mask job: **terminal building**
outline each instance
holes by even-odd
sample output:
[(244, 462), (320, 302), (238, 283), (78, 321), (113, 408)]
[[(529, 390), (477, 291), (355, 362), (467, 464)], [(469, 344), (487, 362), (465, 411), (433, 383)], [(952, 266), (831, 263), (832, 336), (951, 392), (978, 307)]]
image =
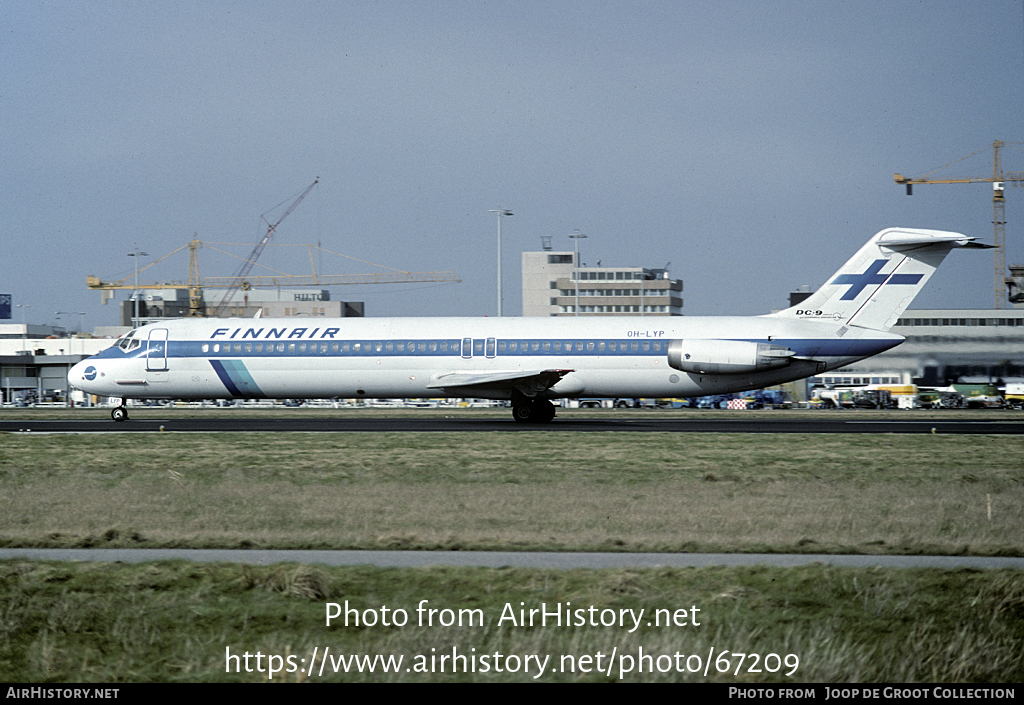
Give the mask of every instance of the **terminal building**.
[[(1010, 277), (1005, 280), (1011, 309), (907, 309), (891, 331), (906, 338), (905, 342), (887, 352), (811, 379), (808, 383), (830, 386), (881, 384), (917, 384), (923, 386), (946, 386), (955, 382), (978, 382), (1001, 383), (1024, 380), (1024, 265), (1009, 266)], [(790, 294), (790, 306), (796, 305), (811, 292), (801, 291)]]
[(73, 365), (89, 356), (97, 353), (111, 344), (113, 340), (70, 336), (70, 331), (63, 327), (28, 324), (0, 323), (0, 402), (9, 404), (46, 402), (61, 403), (67, 400), (67, 373)]
[(997, 382), (1024, 378), (1024, 308), (1008, 309), (908, 309), (890, 331), (906, 338), (905, 342), (887, 352), (812, 379), (811, 382), (829, 386), (869, 384), (917, 384), (925, 386), (945, 386), (956, 381), (986, 381)]
[(524, 317), (549, 316), (683, 316), (683, 281), (671, 279), (667, 268), (654, 269), (637, 266), (617, 267), (588, 266), (576, 260), (578, 252), (558, 252), (547, 249), (539, 252), (522, 252), (522, 304)]

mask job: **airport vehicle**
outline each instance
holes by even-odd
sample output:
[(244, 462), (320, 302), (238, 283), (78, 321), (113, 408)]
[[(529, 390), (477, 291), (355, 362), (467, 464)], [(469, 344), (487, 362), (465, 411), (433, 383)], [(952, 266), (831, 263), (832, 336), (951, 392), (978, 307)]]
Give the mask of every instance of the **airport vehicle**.
[[(944, 258), (954, 247), (983, 247), (965, 235), (942, 231), (890, 228), (876, 234), (812, 296), (793, 308), (755, 317), (645, 317), (499, 318), (183, 319), (153, 323), (130, 332), (110, 348), (75, 365), (69, 372), (69, 384), (91, 394), (118, 398), (229, 399), (288, 398), (415, 398), (470, 397), (510, 401), (516, 421), (551, 421), (556, 410), (550, 399), (590, 397), (633, 398), (694, 397), (759, 389), (815, 375), (874, 355), (900, 344), (905, 338), (888, 331)], [(122, 404), (111, 411), (114, 421), (127, 420), (127, 408)]]
[(897, 404), (888, 390), (869, 387), (859, 387), (855, 388), (838, 388), (817, 390), (814, 397), (821, 400), (825, 408), (890, 409), (896, 408)]
[(1016, 409), (1024, 409), (1024, 383), (1007, 383), (1005, 387), (1005, 400), (1008, 405)]

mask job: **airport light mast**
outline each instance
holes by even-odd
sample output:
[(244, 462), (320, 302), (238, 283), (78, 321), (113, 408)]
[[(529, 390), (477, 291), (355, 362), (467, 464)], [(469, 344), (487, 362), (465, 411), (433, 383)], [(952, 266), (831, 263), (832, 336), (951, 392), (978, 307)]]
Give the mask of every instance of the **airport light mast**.
[(583, 234), (578, 229), (567, 236), (574, 240), (574, 270), (575, 292), (574, 316), (579, 316), (579, 239), (587, 239), (587, 235)]
[(502, 278), (502, 244), (501, 227), (502, 217), (515, 215), (511, 211), (499, 208), (500, 209), (489, 209), (488, 212), (492, 212), (497, 214), (497, 310), (497, 317), (502, 317), (503, 313)]

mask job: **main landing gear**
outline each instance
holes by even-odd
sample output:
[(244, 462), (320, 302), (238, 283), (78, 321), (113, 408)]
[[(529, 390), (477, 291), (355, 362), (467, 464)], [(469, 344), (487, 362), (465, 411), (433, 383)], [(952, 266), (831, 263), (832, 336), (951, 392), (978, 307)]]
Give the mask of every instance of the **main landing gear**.
[(120, 422), (128, 420), (128, 413), (127, 408), (123, 405), (116, 407), (111, 411), (112, 420), (116, 422)]
[(525, 399), (514, 401), (512, 409), (514, 418), (516, 422), (550, 422), (555, 416), (555, 407), (550, 401), (543, 399)]

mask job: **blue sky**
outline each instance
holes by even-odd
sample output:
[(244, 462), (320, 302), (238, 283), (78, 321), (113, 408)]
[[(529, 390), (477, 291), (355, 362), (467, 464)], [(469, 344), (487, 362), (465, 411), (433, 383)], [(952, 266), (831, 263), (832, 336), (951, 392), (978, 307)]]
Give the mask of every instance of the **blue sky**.
[[(583, 231), (582, 259), (590, 264), (664, 266), (685, 282), (685, 311), (690, 315), (755, 314), (782, 307), (790, 289), (819, 285), (877, 230), (894, 225), (954, 230), (991, 239), (991, 190), (988, 184), (919, 186), (909, 199), (892, 174), (920, 175), (981, 150), (935, 177), (990, 174), (992, 141), (1006, 140), (1003, 169), (1024, 172), (1024, 0), (860, 2), (104, 2), (18, 0), (0, 5), (0, 144), (5, 255), (0, 290), (29, 305), (28, 322), (54, 322), (54, 311), (84, 311), (86, 328), (115, 323), (115, 310), (85, 288), (86, 274), (111, 281), (132, 274), (132, 248), (163, 256), (192, 239), (246, 244), (228, 249), (245, 256), (273, 216), (318, 176), (322, 182), (278, 229), (276, 243), (316, 243), (352, 258), (412, 271), (456, 270), (461, 284), (338, 287), (332, 297), (366, 301), (367, 315), (495, 315), (495, 215), (486, 211), (503, 206), (516, 214), (503, 222), (505, 314), (519, 314), (519, 255), (550, 235), (556, 248), (571, 249), (570, 231)], [(991, 307), (993, 261), (989, 253), (957, 252), (950, 257), (914, 306)], [(1024, 189), (1007, 190), (1007, 262), (1024, 262)], [(283, 248), (266, 252), (260, 262), (293, 273), (308, 273), (306, 253)], [(186, 279), (188, 259), (181, 254), (154, 267), (142, 280)], [(205, 249), (199, 262), (202, 275), (231, 275), (240, 263)], [(326, 257), (316, 265), (337, 274), (381, 271), (362, 262)]]

